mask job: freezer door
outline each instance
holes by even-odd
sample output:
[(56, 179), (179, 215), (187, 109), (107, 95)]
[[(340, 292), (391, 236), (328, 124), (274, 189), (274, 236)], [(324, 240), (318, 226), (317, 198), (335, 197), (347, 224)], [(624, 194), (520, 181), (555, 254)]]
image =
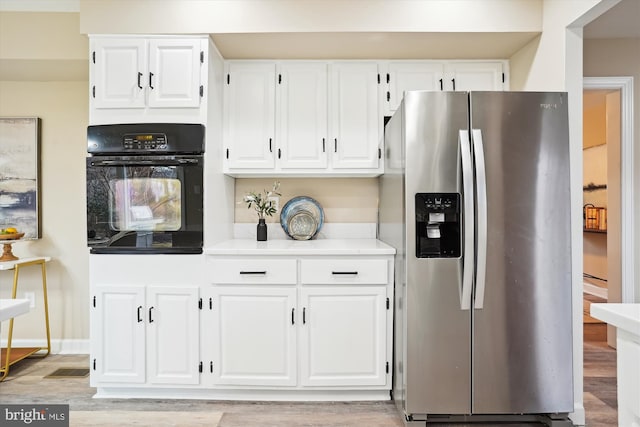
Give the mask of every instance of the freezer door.
[[(571, 274), (569, 164), (569, 143), (566, 93), (472, 92), (470, 96), (472, 139), (476, 152), (477, 186), (482, 187), (482, 165), (485, 173), (486, 187), (477, 190), (477, 263), (477, 277), (473, 312), (472, 411), (476, 414), (552, 413), (573, 411), (571, 303)], [(482, 199), (482, 190), (486, 190), (486, 204)], [(482, 236), (485, 225), (486, 241)], [(486, 223), (482, 224), (485, 211)]]
[(401, 309), (404, 314), (404, 367), (402, 375), (405, 382), (405, 413), (410, 414), (469, 414), (471, 409), (470, 358), (471, 309), (461, 309), (463, 257), (417, 257), (416, 243), (420, 221), (416, 219), (416, 203), (424, 203), (428, 198), (415, 195), (427, 193), (443, 193), (453, 201), (458, 193), (462, 201), (462, 170), (460, 154), (460, 130), (468, 130), (468, 94), (461, 92), (406, 92), (404, 100), (405, 128), (405, 181), (406, 265), (406, 284)]

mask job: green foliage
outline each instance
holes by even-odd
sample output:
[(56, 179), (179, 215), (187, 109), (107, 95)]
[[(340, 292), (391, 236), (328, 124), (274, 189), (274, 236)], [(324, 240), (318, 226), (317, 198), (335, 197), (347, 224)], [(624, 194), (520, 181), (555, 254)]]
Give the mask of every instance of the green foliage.
[(266, 189), (259, 193), (251, 191), (244, 196), (243, 200), (247, 205), (248, 210), (253, 206), (254, 210), (258, 213), (258, 217), (263, 220), (265, 216), (271, 216), (277, 212), (274, 201), (269, 198), (282, 195), (278, 191), (280, 184), (279, 180), (273, 183), (272, 190), (268, 191)]

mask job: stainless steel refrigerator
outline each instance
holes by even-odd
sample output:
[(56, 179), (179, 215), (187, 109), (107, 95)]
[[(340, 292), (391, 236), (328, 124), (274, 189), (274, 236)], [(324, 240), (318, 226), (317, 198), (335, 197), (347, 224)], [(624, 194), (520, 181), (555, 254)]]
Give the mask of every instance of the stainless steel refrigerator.
[(505, 92), (443, 92), (409, 91), (385, 128), (385, 173), (380, 179), (379, 238), (396, 248), (395, 278), (394, 399), (408, 422), (492, 419), (552, 414), (550, 419), (561, 419), (573, 410), (573, 398), (569, 154), (567, 93)]

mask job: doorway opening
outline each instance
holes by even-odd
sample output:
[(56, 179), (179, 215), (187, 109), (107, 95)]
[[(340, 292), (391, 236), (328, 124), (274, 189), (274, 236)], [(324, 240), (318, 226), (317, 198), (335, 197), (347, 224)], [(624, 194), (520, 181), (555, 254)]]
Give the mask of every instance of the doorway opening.
[[(619, 101), (609, 100), (612, 107), (619, 106), (619, 121), (616, 127), (611, 122), (608, 127), (612, 132), (619, 131), (619, 149), (615, 153), (610, 149), (615, 147), (607, 147), (608, 158), (607, 165), (607, 203), (619, 208), (618, 213), (613, 213), (609, 207), (606, 214), (607, 258), (607, 302), (635, 302), (634, 290), (635, 284), (634, 275), (635, 261), (634, 227), (633, 150), (633, 77), (622, 76), (620, 77), (584, 77), (582, 88), (586, 91), (603, 91), (606, 97), (619, 97)], [(615, 346), (615, 328), (609, 328), (607, 340), (611, 346)], [(612, 191), (617, 184), (617, 191)], [(609, 260), (618, 261), (610, 264)], [(617, 200), (609, 198), (618, 196)]]
[(583, 91), (583, 293), (584, 309), (583, 322), (585, 341), (607, 341), (607, 325), (589, 315), (591, 303), (621, 302), (621, 266), (620, 251), (621, 173), (620, 161), (621, 143), (621, 89), (589, 89)]

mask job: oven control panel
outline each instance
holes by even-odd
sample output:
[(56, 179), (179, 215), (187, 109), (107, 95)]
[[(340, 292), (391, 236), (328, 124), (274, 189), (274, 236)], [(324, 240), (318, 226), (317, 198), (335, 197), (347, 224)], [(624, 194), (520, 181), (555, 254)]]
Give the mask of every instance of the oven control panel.
[(123, 137), (123, 150), (167, 150), (167, 138), (165, 133), (146, 133), (144, 134), (125, 134)]
[(93, 125), (87, 127), (87, 153), (94, 155), (110, 155), (119, 154), (134, 155), (171, 154), (195, 154), (204, 153), (205, 127), (201, 124), (163, 123), (138, 123), (130, 124)]

